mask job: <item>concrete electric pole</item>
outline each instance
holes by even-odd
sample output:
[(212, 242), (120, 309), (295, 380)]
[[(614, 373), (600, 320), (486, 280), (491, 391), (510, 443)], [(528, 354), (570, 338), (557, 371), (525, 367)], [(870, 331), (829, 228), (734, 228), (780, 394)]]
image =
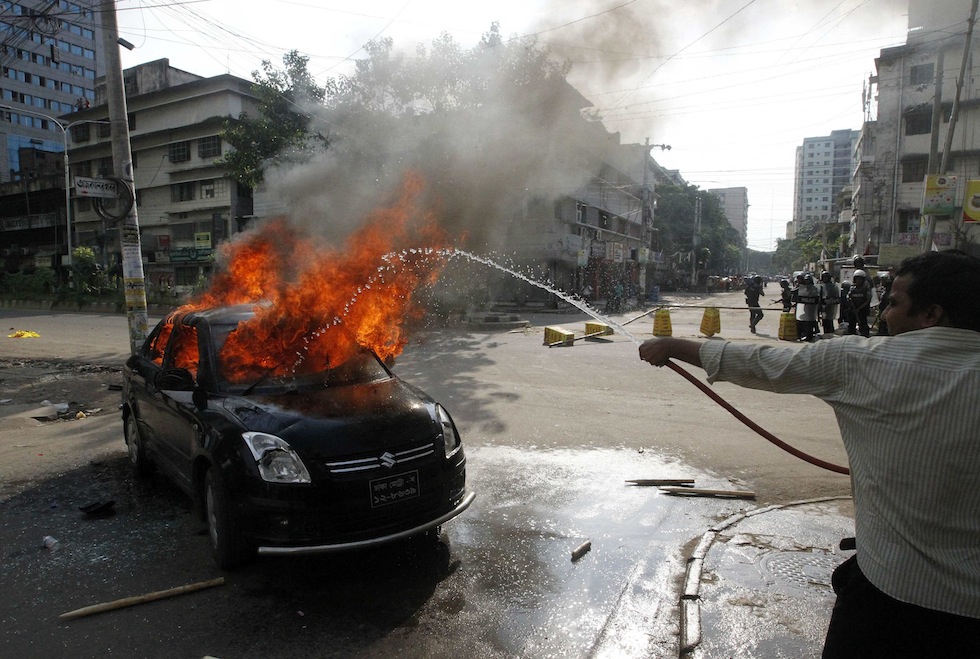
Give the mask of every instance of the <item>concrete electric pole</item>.
[[(129, 188), (128, 195), (135, 195), (134, 177), (127, 110), (119, 51), (118, 32), (114, 0), (101, 0), (100, 8), (103, 33), (103, 44), (106, 66), (106, 94), (112, 141), (112, 155), (116, 179)], [(147, 306), (139, 227), (136, 204), (132, 203), (121, 224), (122, 267), (126, 309), (129, 326), (130, 346), (131, 353), (136, 354), (148, 335)], [(120, 194), (127, 194), (121, 189)]]

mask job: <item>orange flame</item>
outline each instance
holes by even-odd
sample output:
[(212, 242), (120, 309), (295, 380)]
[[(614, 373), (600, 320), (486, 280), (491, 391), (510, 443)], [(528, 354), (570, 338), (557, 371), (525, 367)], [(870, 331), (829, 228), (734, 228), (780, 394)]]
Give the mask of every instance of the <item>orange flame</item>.
[[(209, 289), (184, 309), (247, 303), (255, 304), (255, 318), (238, 326), (222, 348), (223, 375), (231, 381), (249, 381), (264, 374), (277, 375), (310, 373), (345, 362), (363, 345), (384, 358), (399, 355), (406, 344), (405, 321), (422, 314), (413, 301), (413, 294), (420, 285), (434, 282), (445, 263), (446, 236), (436, 228), (430, 217), (421, 229), (411, 228), (422, 183), (418, 176), (408, 176), (396, 204), (372, 212), (365, 226), (348, 238), (342, 249), (335, 249), (280, 220), (270, 222), (246, 238), (226, 245), (222, 254), (227, 264), (214, 278)], [(424, 248), (410, 248), (421, 240)]]

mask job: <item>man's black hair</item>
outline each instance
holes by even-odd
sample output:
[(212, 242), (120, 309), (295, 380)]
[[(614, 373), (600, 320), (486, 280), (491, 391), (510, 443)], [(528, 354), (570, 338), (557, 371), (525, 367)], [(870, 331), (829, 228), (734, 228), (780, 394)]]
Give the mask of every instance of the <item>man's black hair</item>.
[(910, 299), (910, 313), (923, 312), (929, 305), (936, 304), (943, 308), (948, 324), (954, 327), (980, 332), (980, 259), (958, 250), (931, 251), (905, 259), (896, 273), (896, 277), (905, 277), (907, 281), (907, 293)]

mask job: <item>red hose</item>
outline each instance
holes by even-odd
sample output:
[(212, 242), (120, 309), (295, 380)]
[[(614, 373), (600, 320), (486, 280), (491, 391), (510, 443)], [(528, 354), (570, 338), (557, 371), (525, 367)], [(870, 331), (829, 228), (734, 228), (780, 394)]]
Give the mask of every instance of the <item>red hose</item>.
[(785, 451), (815, 466), (834, 472), (847, 475), (851, 473), (848, 468), (825, 461), (803, 452), (791, 446), (754, 422), (735, 408), (709, 387), (677, 364), (668, 360), (666, 365), (689, 381), (744, 424), (764, 438)]

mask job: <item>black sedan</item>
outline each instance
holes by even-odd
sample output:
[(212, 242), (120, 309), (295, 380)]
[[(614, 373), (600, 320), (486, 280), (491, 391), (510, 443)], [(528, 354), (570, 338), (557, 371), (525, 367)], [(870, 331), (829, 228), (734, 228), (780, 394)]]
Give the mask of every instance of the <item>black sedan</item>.
[(373, 351), (362, 349), (333, 367), (295, 369), (290, 373), (273, 367), (250, 378), (230, 377), (223, 345), (255, 315), (251, 305), (172, 313), (157, 325), (139, 352), (128, 359), (124, 371), (122, 411), (128, 455), (138, 475), (156, 466), (197, 502), (206, 519), (215, 560), (223, 568), (234, 568), (256, 553), (271, 555), (307, 554), (359, 548), (432, 532), (467, 508), (475, 497), (465, 487), (465, 455), (449, 412), (422, 391), (398, 379)]

